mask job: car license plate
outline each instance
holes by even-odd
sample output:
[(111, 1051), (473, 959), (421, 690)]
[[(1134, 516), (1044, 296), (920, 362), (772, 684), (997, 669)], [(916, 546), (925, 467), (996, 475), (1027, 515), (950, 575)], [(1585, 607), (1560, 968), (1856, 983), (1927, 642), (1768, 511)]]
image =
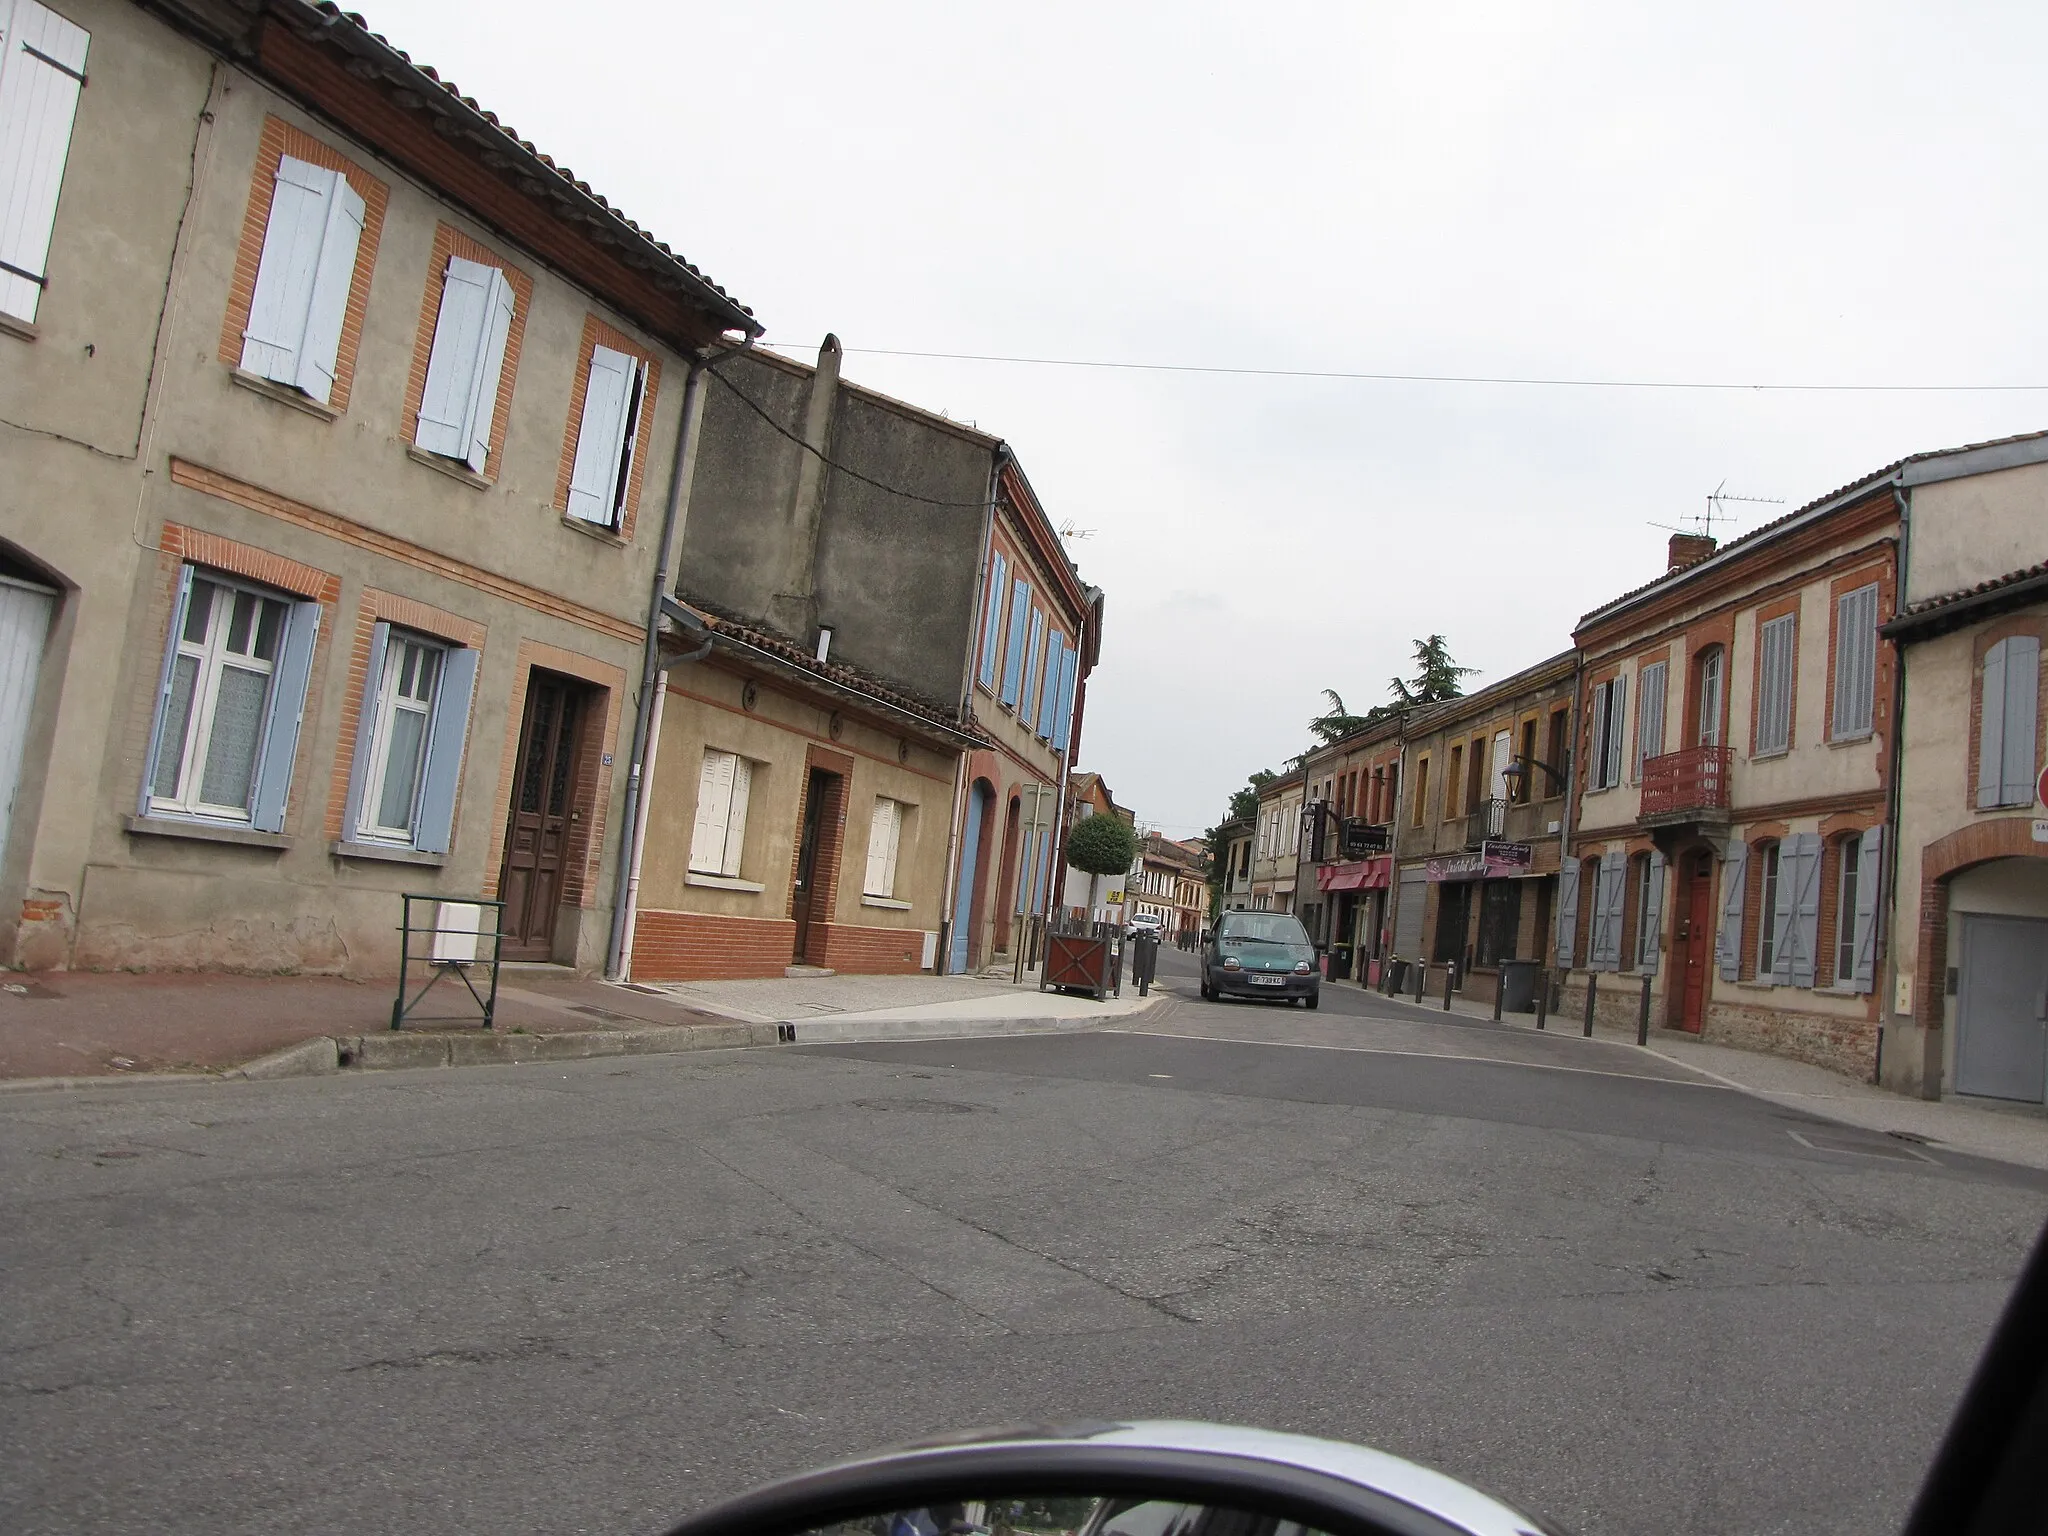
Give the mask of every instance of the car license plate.
[(1253, 975), (1248, 978), (1252, 985), (1267, 986), (1283, 986), (1286, 980), (1285, 976), (1273, 975)]

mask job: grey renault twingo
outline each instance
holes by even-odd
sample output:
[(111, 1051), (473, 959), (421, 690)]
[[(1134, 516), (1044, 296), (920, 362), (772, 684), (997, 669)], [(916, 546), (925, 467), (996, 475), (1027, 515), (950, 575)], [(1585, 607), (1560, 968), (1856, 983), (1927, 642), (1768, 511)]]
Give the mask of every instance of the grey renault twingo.
[(1311, 1010), (1318, 1007), (1320, 983), (1314, 949), (1300, 920), (1292, 914), (1235, 910), (1220, 914), (1203, 950), (1201, 994), (1205, 1000), (1238, 997), (1298, 1001)]

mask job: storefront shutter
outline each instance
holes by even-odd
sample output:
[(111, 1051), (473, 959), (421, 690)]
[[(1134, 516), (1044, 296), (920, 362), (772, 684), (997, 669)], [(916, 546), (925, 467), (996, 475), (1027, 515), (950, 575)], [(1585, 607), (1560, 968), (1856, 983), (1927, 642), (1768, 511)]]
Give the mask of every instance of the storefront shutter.
[(1428, 884), (1425, 872), (1418, 871), (1413, 873), (1403, 872), (1398, 886), (1395, 925), (1394, 953), (1401, 958), (1418, 959), (1423, 957), (1423, 931)]
[(1574, 966), (1580, 881), (1577, 862), (1567, 857), (1560, 867), (1559, 874), (1555, 944), (1555, 963), (1558, 969), (1568, 971)]
[(1873, 991), (1875, 976), (1875, 953), (1883, 876), (1883, 851), (1884, 827), (1878, 824), (1862, 832), (1858, 864), (1858, 884), (1854, 914), (1853, 934), (1855, 961), (1852, 976), (1844, 979), (1859, 993)]
[(15, 0), (10, 21), (7, 7), (0, 4), (0, 311), (33, 323), (37, 317), (77, 102), (83, 85), (90, 34), (32, 0)]
[(420, 798), (415, 845), (420, 851), (441, 854), (448, 852), (452, 842), (452, 821), (459, 788), (460, 770), (479, 659), (477, 650), (451, 647), (444, 655), (442, 675), (436, 701)]
[(283, 825), (321, 611), (318, 602), (301, 602), (291, 605), (271, 687), (251, 806), (251, 825), (256, 831), (280, 832)]
[(1718, 974), (1722, 980), (1735, 981), (1739, 976), (1745, 897), (1747, 846), (1741, 843), (1733, 843), (1721, 864), (1722, 898), (1720, 918), (1715, 941), (1715, 952)]

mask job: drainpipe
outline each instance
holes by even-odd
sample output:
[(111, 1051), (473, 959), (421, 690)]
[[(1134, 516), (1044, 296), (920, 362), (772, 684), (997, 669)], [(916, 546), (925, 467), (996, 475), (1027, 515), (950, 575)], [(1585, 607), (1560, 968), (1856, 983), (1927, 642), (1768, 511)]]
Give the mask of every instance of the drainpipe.
[[(977, 596), (964, 673), (959, 715), (964, 727), (972, 728), (978, 652), (988, 620), (983, 604), (998, 600), (988, 589), (993, 550), (992, 534), (1002, 468), (1011, 456), (1007, 443), (998, 442), (993, 453), (986, 502), (983, 510)], [(963, 749), (957, 759), (940, 914), (940, 951), (935, 955), (934, 974), (948, 974), (957, 899), (957, 881), (966, 798), (969, 789), (968, 766), (971, 749)]]
[[(1559, 896), (1562, 896), (1562, 878), (1566, 862), (1573, 859), (1570, 843), (1577, 796), (1577, 755), (1575, 749), (1583, 713), (1584, 651), (1576, 648), (1572, 715), (1570, 723), (1569, 745), (1565, 758), (1565, 788), (1560, 823), (1560, 851)], [(1561, 899), (1554, 904), (1550, 959), (1552, 965), (1538, 968), (1547, 973), (1554, 965), (1562, 943), (1561, 927), (1564, 907)], [(1585, 891), (1579, 890), (1575, 906), (1586, 899)]]
[[(637, 796), (637, 812), (631, 825), (631, 850), (625, 902), (625, 915), (615, 961), (611, 963), (612, 979), (623, 981), (631, 980), (631, 960), (637, 920), (637, 905), (651, 794)], [(665, 668), (656, 673), (642, 776), (643, 784), (651, 791), (661, 739), (661, 727), (667, 687), (667, 672)]]
[[(1878, 929), (1872, 943), (1883, 951), (1885, 963), (1881, 970), (1873, 950), (1873, 987), (1878, 987), (1880, 974), (1890, 994), (1880, 996), (1873, 1076), (1880, 1084), (1888, 1017), (1894, 1010), (1897, 979), (1890, 943), (1898, 903), (1897, 872), (1899, 864), (1904, 729), (1906, 705), (1906, 644), (1893, 641), (1895, 661), (1887, 774), (1886, 832), (1880, 891), (1872, 918)], [(1911, 535), (1911, 496), (1895, 480), (1891, 488), (1901, 527), (1894, 553), (1895, 612), (1906, 605)], [(1939, 1090), (1928, 1092), (1929, 1084), (1922, 1082), (1923, 1097), (1939, 1098)], [(1915, 964), (1924, 966), (1925, 957), (1920, 955)]]
[(624, 946), (636, 903), (641, 844), (646, 824), (642, 808), (651, 764), (649, 748), (661, 693), (665, 691), (659, 652), (659, 629), (662, 607), (687, 510), (702, 421), (705, 373), (711, 363), (752, 347), (755, 337), (750, 335), (737, 346), (692, 357), (687, 375), (677, 445), (651, 589), (622, 824), (623, 836), (615, 886), (605, 972), (607, 980), (620, 980), (625, 961)]

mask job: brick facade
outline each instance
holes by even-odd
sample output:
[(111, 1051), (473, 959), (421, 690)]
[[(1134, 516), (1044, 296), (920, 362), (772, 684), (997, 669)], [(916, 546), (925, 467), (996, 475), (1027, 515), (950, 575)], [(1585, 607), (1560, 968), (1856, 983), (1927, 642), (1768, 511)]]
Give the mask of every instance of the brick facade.
[(873, 927), (833, 923), (813, 925), (811, 942), (819, 963), (842, 972), (866, 974), (916, 974), (920, 973), (924, 933), (918, 929)]
[(780, 977), (789, 964), (795, 940), (795, 923), (789, 920), (748, 918), (641, 908), (636, 919), (631, 967), (634, 978), (651, 982)]

